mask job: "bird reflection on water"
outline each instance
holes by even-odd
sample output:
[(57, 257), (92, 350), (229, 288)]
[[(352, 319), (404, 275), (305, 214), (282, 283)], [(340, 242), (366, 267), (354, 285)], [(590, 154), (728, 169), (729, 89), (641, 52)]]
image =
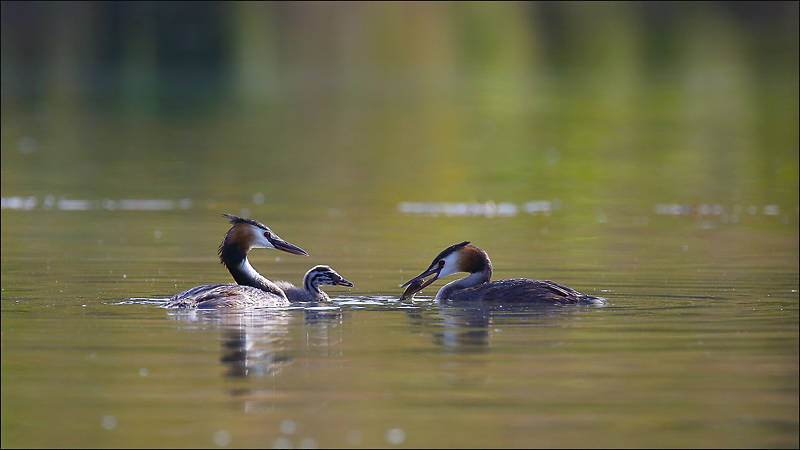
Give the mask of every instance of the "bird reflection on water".
[(442, 351), (448, 353), (483, 353), (490, 350), (494, 334), (500, 332), (507, 326), (550, 327), (570, 316), (588, 312), (587, 307), (575, 309), (554, 308), (543, 305), (501, 304), (473, 301), (460, 303), (434, 304), (427, 308), (419, 308), (405, 313), (411, 326), (428, 328), (435, 344), (442, 347)]
[[(228, 309), (199, 311), (195, 310), (181, 311), (170, 314), (172, 319), (219, 329), (221, 333), (220, 339), (222, 344), (220, 361), (226, 369), (225, 376), (234, 378), (253, 377), (274, 377), (279, 375), (283, 369), (292, 364), (296, 353), (292, 349), (297, 347), (297, 341), (290, 345), (291, 341), (306, 340), (306, 357), (331, 356), (329, 350), (341, 341), (342, 311), (337, 309), (319, 310), (297, 308), (292, 310), (236, 310)], [(292, 333), (298, 326), (302, 328), (302, 333)], [(243, 395), (243, 391), (234, 391), (234, 395)], [(302, 319), (302, 325), (296, 323)]]

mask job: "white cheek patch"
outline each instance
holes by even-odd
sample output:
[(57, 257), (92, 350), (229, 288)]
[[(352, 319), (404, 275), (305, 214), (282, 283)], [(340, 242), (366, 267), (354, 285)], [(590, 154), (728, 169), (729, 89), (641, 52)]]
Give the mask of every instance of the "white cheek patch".
[(263, 234), (264, 232), (259, 229), (257, 230), (251, 230), (253, 234), (252, 239), (252, 248), (276, 248), (272, 244)]
[(457, 262), (457, 254), (452, 254), (444, 258), (445, 264), (440, 272), (438, 277), (441, 278), (457, 273), (461, 271), (458, 267)]

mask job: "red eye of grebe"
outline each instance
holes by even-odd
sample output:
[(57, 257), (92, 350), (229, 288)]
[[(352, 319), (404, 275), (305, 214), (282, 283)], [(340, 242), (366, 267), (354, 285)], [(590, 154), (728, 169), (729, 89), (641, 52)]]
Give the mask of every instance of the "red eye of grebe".
[(268, 232), (264, 232), (263, 234), (265, 238), (270, 238), (270, 233)]
[(439, 260), (438, 263), (439, 266), (443, 266), (445, 263), (445, 261), (443, 260)]

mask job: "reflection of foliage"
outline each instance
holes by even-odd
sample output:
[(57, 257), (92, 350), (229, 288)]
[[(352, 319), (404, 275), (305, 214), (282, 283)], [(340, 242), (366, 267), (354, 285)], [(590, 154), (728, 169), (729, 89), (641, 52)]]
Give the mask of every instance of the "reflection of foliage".
[(657, 202), (743, 203), (797, 205), (797, 3), (672, 5), (666, 4), (509, 3), (403, 4), (200, 4), (122, 3), (40, 4), (5, 2), (3, 6), (3, 123), (16, 124), (3, 134), (2, 184), (36, 190), (18, 195), (66, 195), (76, 198), (191, 198), (214, 209), (213, 199), (252, 198), (254, 191), (266, 194), (265, 201), (277, 214), (300, 205), (327, 211), (335, 197), (337, 207), (369, 208), (377, 204), (391, 208), (402, 201), (520, 203), (538, 199), (561, 200), (573, 223), (590, 221), (619, 206), (647, 210)]

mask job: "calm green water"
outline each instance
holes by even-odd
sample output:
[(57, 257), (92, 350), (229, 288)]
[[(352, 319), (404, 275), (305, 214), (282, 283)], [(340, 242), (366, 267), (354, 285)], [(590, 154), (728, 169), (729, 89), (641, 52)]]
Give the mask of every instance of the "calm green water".
[[(480, 4), (299, 8), (295, 5), (269, 6), (291, 22), (280, 31), (263, 93), (247, 64), (232, 62), (230, 86), (208, 98), (209, 85), (196, 89), (203, 102), (181, 104), (162, 79), (160, 99), (129, 85), (119, 98), (98, 98), (97, 90), (73, 91), (48, 78), (37, 96), (16, 92), (10, 9), (4, 2), (2, 137), (2, 409), (2, 447), (798, 447), (800, 286), (798, 222), (798, 100), (796, 27), (758, 42), (732, 18), (703, 6), (678, 20), (680, 31), (656, 38), (638, 27), (631, 7), (513, 6)], [(250, 262), (267, 277), (300, 283), (302, 274), (315, 264), (329, 264), (356, 287), (330, 289), (331, 305), (242, 312), (176, 312), (158, 307), (163, 300), (191, 286), (231, 281), (215, 252), (228, 226), (222, 212), (251, 216), (310, 253), (310, 258), (254, 249)], [(549, 279), (609, 300), (607, 307), (537, 307), (441, 306), (432, 301), (440, 281), (410, 302), (399, 302), (400, 284), (421, 272), (441, 249), (466, 239), (489, 252), (496, 278)], [(259, 52), (258, 16), (242, 4), (236, 7), (239, 53)], [(553, 34), (553, 10), (563, 13), (564, 34)]]

